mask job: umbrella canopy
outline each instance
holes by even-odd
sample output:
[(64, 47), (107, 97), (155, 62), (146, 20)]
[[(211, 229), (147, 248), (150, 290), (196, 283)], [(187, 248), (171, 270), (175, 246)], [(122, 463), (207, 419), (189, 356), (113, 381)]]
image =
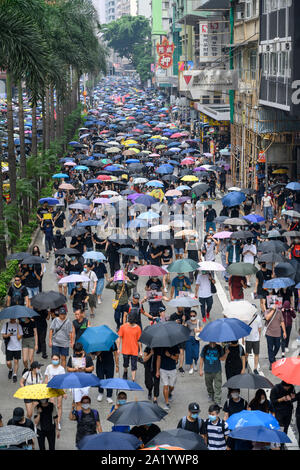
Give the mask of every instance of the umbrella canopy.
[(168, 413), (156, 404), (154, 404), (148, 401), (133, 401), (125, 404), (118, 408), (107, 420), (117, 425), (134, 425), (138, 426), (143, 425), (149, 423), (161, 421)]
[(57, 388), (64, 388), (68, 389), (77, 388), (82, 388), (90, 386), (99, 386), (99, 382), (100, 382), (99, 378), (95, 375), (91, 373), (79, 372), (71, 372), (69, 373), (61, 374), (53, 377), (47, 384), (48, 387)]
[(231, 377), (222, 387), (236, 389), (236, 388), (245, 389), (257, 389), (261, 388), (270, 389), (274, 386), (267, 378), (258, 374), (239, 374)]
[(279, 378), (287, 383), (295, 385), (300, 385), (300, 357), (290, 357), (288, 358), (283, 358), (277, 361), (272, 364), (272, 374)]
[(292, 279), (283, 277), (279, 278), (274, 278), (264, 282), (263, 284), (263, 288), (266, 289), (275, 289), (286, 288), (291, 286), (295, 284), (295, 283)]
[(186, 450), (208, 450), (202, 437), (199, 435), (191, 431), (187, 431), (183, 429), (179, 428), (160, 432), (151, 440), (146, 444), (149, 446), (159, 445), (162, 443), (182, 448)]
[(48, 263), (48, 262), (45, 258), (38, 256), (30, 256), (23, 259), (20, 264), (35, 264)]
[(14, 253), (10, 255), (7, 256), (7, 261), (14, 260), (22, 261), (25, 258), (27, 258), (32, 255), (31, 254), (26, 252), (17, 252), (19, 253)]
[(273, 240), (269, 241), (263, 242), (258, 245), (257, 250), (258, 252), (262, 252), (267, 253), (272, 251), (275, 252), (280, 253), (285, 251), (289, 248), (288, 245), (279, 240)]
[(240, 191), (234, 191), (227, 194), (227, 195), (222, 198), (222, 202), (223, 206), (230, 207), (237, 206), (241, 204), (241, 203), (245, 201), (246, 197), (244, 193)]
[(63, 248), (56, 251), (55, 250), (55, 254), (60, 255), (80, 255), (80, 252), (77, 250), (73, 248)]
[(24, 306), (18, 305), (14, 305), (16, 306), (12, 306), (4, 308), (0, 313), (0, 320), (3, 319), (18, 319), (23, 317), (27, 317), (30, 318), (35, 316), (39, 316), (39, 314), (33, 310)]
[(243, 216), (243, 218), (252, 223), (259, 223), (264, 221), (265, 219), (261, 215), (257, 214), (250, 214), (246, 216)]
[(115, 377), (117, 378), (111, 378), (103, 380), (100, 380), (100, 387), (104, 389), (115, 389), (120, 390), (139, 391), (143, 391), (143, 388), (138, 384), (137, 383), (132, 381), (119, 378)]
[(58, 388), (54, 388), (50, 387), (46, 384), (36, 384), (32, 385), (21, 387), (17, 390), (13, 396), (20, 399), (34, 399), (38, 400), (43, 399), (56, 397), (64, 395), (64, 390)]
[(31, 440), (35, 438), (36, 436), (35, 432), (31, 428), (12, 425), (6, 426), (0, 427), (0, 446), (16, 446), (23, 443)]
[(287, 211), (282, 211), (282, 215), (295, 218), (300, 218), (300, 213), (294, 210), (285, 210)]
[(53, 291), (49, 291), (47, 292), (41, 292), (33, 297), (31, 300), (31, 304), (34, 309), (41, 310), (45, 310), (57, 308), (67, 303), (67, 299), (64, 295), (59, 293), (60, 292)]
[(254, 238), (254, 236), (252, 232), (245, 230), (240, 230), (242, 231), (237, 231), (232, 233), (230, 237), (232, 239), (238, 239), (236, 240), (243, 239)]
[(177, 260), (169, 265), (167, 269), (169, 271), (167, 272), (180, 273), (191, 272), (199, 269), (198, 263), (191, 259), (187, 258), (183, 259), (181, 259)]
[(82, 275), (72, 274), (74, 275), (70, 275), (63, 278), (57, 283), (61, 284), (70, 283), (89, 282), (90, 280), (88, 276)]
[(257, 311), (257, 310), (256, 306), (250, 303), (249, 301), (245, 300), (241, 300), (237, 301), (232, 301), (227, 304), (222, 313), (227, 318), (236, 318), (244, 322), (249, 323), (253, 317), (253, 316)]
[(49, 198), (43, 198), (39, 200), (39, 203), (42, 204), (46, 202), (50, 205), (55, 205), (59, 204), (59, 200), (55, 198), (47, 197)]
[(88, 435), (84, 437), (79, 441), (78, 446), (79, 450), (114, 450), (118, 451), (125, 450), (134, 450), (138, 449), (141, 445), (141, 441), (137, 437), (133, 435), (128, 433), (118, 432), (101, 432), (103, 433)]
[(175, 307), (194, 307), (199, 306), (199, 303), (198, 299), (193, 299), (192, 297), (184, 296), (179, 296), (174, 299), (172, 299), (169, 303), (168, 301), (168, 306)]
[(277, 277), (292, 278), (295, 276), (296, 272), (296, 270), (290, 263), (286, 262), (281, 262), (283, 263), (279, 263), (276, 265), (274, 270)]
[(249, 411), (247, 410), (240, 411), (242, 412), (235, 413), (228, 418), (227, 422), (229, 429), (233, 430), (242, 427), (242, 428), (252, 426), (263, 426), (270, 429), (275, 429), (280, 430), (280, 426), (276, 418), (272, 414), (263, 412), (258, 410)]
[(223, 342), (237, 340), (250, 334), (251, 328), (245, 323), (235, 318), (222, 318), (213, 321), (205, 326), (203, 330), (200, 332), (199, 336), (203, 341), (212, 342)]
[(283, 261), (283, 257), (279, 254), (274, 252), (269, 252), (264, 254), (263, 254), (259, 257), (258, 258), (258, 262), (275, 263), (277, 263)]
[(211, 261), (204, 261), (199, 263), (198, 264), (199, 268), (198, 269), (205, 271), (225, 271), (225, 268), (219, 263)]
[(189, 329), (184, 326), (172, 321), (167, 322), (157, 323), (146, 327), (143, 331), (139, 340), (141, 342), (152, 348), (157, 347), (171, 347), (183, 342), (187, 341), (189, 337)]
[(98, 261), (102, 261), (106, 260), (106, 259), (102, 252), (90, 251), (91, 252), (86, 252), (83, 254), (83, 258), (85, 259), (89, 259)]
[(185, 450), (185, 449), (181, 447), (173, 446), (166, 444), (159, 444), (161, 445), (156, 445), (149, 447), (147, 447), (140, 450), (148, 450), (152, 451), (161, 450), (170, 450), (168, 451), (177, 450)]
[(240, 226), (244, 226), (249, 225), (249, 221), (248, 223), (245, 219), (239, 218), (225, 218), (221, 223), (225, 224), (223, 225)]
[(133, 273), (139, 276), (151, 276), (149, 277), (156, 276), (162, 276), (167, 274), (167, 271), (164, 269), (158, 266), (154, 265), (144, 265), (146, 266), (141, 266), (137, 268), (133, 271)]
[(231, 275), (235, 275), (244, 276), (254, 274), (259, 270), (252, 264), (250, 263), (240, 262), (238, 263), (233, 263), (227, 268), (227, 272)]
[(213, 235), (213, 238), (220, 239), (225, 239), (230, 238), (230, 237), (233, 232), (227, 231), (221, 231), (223, 232), (218, 232)]
[(258, 442), (286, 443), (290, 443), (291, 441), (285, 433), (281, 431), (277, 430), (273, 430), (269, 429), (264, 426), (249, 426), (245, 427), (239, 427), (232, 431), (229, 436), (236, 439), (248, 440)]
[(106, 325), (102, 325), (100, 326), (90, 327), (86, 329), (79, 339), (86, 353), (101, 351), (109, 351), (112, 346), (119, 336), (114, 332)]

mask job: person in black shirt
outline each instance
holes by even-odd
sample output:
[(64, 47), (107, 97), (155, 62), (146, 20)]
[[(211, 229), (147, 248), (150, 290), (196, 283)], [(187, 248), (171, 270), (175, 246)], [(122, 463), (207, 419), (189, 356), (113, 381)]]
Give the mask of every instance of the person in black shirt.
[(53, 215), (54, 215), (54, 226), (57, 228), (66, 230), (66, 219), (65, 214), (63, 210), (59, 208)]
[(160, 378), (156, 376), (156, 368), (157, 352), (157, 348), (154, 349), (147, 346), (144, 350), (143, 362), (145, 369), (145, 385), (148, 391), (148, 399), (151, 400), (152, 396), (152, 389), (153, 391), (153, 403), (157, 403), (157, 399), (159, 396), (160, 382)]
[[(11, 425), (30, 428), (33, 432), (34, 430), (34, 425), (31, 419), (27, 418), (25, 418), (25, 414), (23, 409), (20, 407), (18, 407), (14, 409), (12, 418), (8, 420), (7, 425)], [(24, 449), (34, 449), (34, 440), (29, 440), (28, 442), (24, 442), (17, 445), (16, 447), (18, 447)]]
[[(75, 255), (73, 255), (72, 254), (71, 259), (67, 265), (65, 271), (68, 276), (74, 274), (79, 274), (82, 272), (83, 266), (81, 262), (77, 259)], [(75, 283), (68, 283), (68, 293), (70, 296), (72, 291), (75, 287)]]
[(23, 283), (23, 285), (27, 288), (29, 300), (34, 296), (38, 294), (39, 292), (39, 285), (41, 278), (40, 273), (41, 275), (41, 265), (31, 264), (33, 265), (24, 265), (24, 269), (22, 277)]
[(80, 283), (76, 283), (76, 287), (72, 289), (71, 293), (70, 298), (74, 302), (72, 304), (74, 312), (79, 309), (83, 309), (84, 310), (86, 305), (88, 301), (88, 294), (85, 288), (83, 288), (82, 283), (81, 281)]
[(105, 277), (108, 282), (108, 276), (106, 267), (104, 263), (100, 261), (99, 261), (94, 264), (93, 272), (94, 271), (97, 277), (97, 283), (96, 292), (98, 300), (98, 304), (102, 303), (101, 297), (104, 287), (104, 279)]
[(150, 247), (149, 256), (149, 260), (152, 265), (161, 266), (161, 257), (163, 253), (163, 248), (159, 246), (155, 246), (151, 244)]
[(83, 308), (78, 308), (74, 311), (75, 321), (74, 319), (72, 323), (73, 325), (72, 336), (72, 340), (73, 346), (74, 348), (75, 343), (80, 342), (80, 339), (81, 335), (85, 332), (87, 328), (91, 326), (89, 321), (85, 316), (84, 310), (81, 309)]
[(240, 411), (247, 410), (248, 405), (246, 401), (241, 397), (240, 396), (240, 389), (230, 389), (229, 387), (228, 392), (228, 397), (223, 407), (224, 415), (224, 420), (226, 420), (232, 415), (236, 413), (239, 413)]
[(274, 408), (275, 413), (275, 417), (278, 421), (280, 426), (283, 427), (283, 432), (287, 433), (292, 418), (293, 408), (292, 400), (296, 398), (295, 390), (294, 386), (285, 382), (286, 381), (281, 381), (281, 383), (276, 384), (271, 390), (270, 396), (270, 400)]
[(157, 354), (156, 369), (156, 377), (161, 378), (163, 386), (163, 393), (165, 401), (165, 405), (164, 409), (169, 410), (170, 408), (169, 400), (171, 399), (175, 384), (176, 380), (176, 366), (179, 356), (180, 351), (178, 345), (168, 348), (158, 348)]
[(72, 238), (70, 244), (70, 248), (74, 248), (78, 250), (81, 255), (84, 253), (84, 240), (82, 236), (80, 235), (81, 236), (73, 237)]
[(86, 227), (90, 230), (87, 230), (87, 234), (86, 232), (83, 237), (84, 247), (85, 251), (93, 251), (93, 241), (91, 233), (91, 231), (90, 227)]
[[(117, 352), (117, 347), (115, 342), (109, 351), (103, 351), (95, 352), (96, 358), (97, 356), (96, 363), (96, 374), (99, 379), (108, 379), (114, 377), (114, 368), (116, 364), (116, 373), (119, 374), (119, 358)], [(113, 403), (112, 397), (113, 389), (107, 389), (107, 403)], [(99, 393), (97, 399), (100, 402), (103, 398), (103, 393), (104, 389), (100, 387), (98, 389)]]
[(143, 444), (145, 445), (150, 441), (158, 434), (162, 431), (161, 430), (156, 424), (153, 423), (139, 426), (135, 426), (130, 430), (130, 434), (132, 434), (142, 441)]
[[(53, 242), (54, 252), (67, 246), (66, 241), (66, 239), (62, 234), (60, 229), (58, 229), (57, 228), (56, 233), (53, 238)], [(56, 254), (55, 256), (57, 256)]]
[(261, 264), (261, 268), (256, 274), (256, 285), (254, 291), (254, 295), (256, 294), (258, 299), (260, 299), (260, 303), (261, 311), (264, 312), (266, 311), (266, 299), (268, 294), (268, 290), (264, 289), (263, 286), (264, 282), (271, 279), (272, 277), (272, 271), (267, 269), (265, 264), (267, 263), (263, 262), (259, 264)]
[(214, 220), (217, 216), (215, 209), (213, 209), (211, 205), (208, 205), (208, 208), (205, 210), (204, 215), (204, 219), (206, 223), (206, 232), (210, 231), (209, 230), (209, 228), (213, 228), (214, 232), (216, 229), (216, 225), (214, 221)]
[(45, 450), (45, 439), (47, 438), (49, 450), (55, 450), (55, 439), (60, 437), (60, 432), (58, 428), (58, 417), (57, 410), (54, 404), (47, 399), (41, 399), (35, 409), (34, 421), (37, 427), (38, 441), (40, 450)]
[(21, 276), (17, 275), (16, 274), (14, 282), (10, 287), (8, 291), (7, 300), (6, 306), (9, 307), (9, 306), (20, 305), (25, 305), (29, 308), (29, 302), (28, 291), (26, 287), (22, 285), (21, 280)]
[(99, 238), (96, 234), (92, 234), (92, 241), (94, 242), (95, 246), (95, 251), (99, 251), (103, 253), (104, 255), (105, 249), (106, 243), (107, 243), (105, 239), (103, 239)]
[(19, 320), (20, 327), (21, 326), (23, 331), (22, 342), (22, 356), (23, 360), (24, 368), (22, 375), (31, 368), (29, 367), (33, 361), (34, 351), (38, 351), (38, 344), (37, 331), (35, 319), (31, 318), (23, 318)]
[(108, 242), (106, 245), (106, 256), (110, 266), (110, 269), (111, 277), (113, 277), (116, 271), (120, 270), (120, 254), (118, 253), (119, 245), (113, 242)]
[(198, 403), (190, 403), (188, 407), (188, 415), (182, 418), (178, 423), (177, 428), (179, 428), (199, 434), (203, 437), (205, 429), (204, 422), (200, 417), (199, 415), (200, 411), (200, 407)]
[(42, 358), (47, 359), (48, 357), (47, 353), (46, 352), (46, 346), (47, 326), (47, 321), (50, 317), (50, 313), (46, 310), (39, 311), (37, 310), (38, 315), (35, 319), (37, 329), (38, 343), (38, 349), (35, 354), (39, 354), (42, 353)]

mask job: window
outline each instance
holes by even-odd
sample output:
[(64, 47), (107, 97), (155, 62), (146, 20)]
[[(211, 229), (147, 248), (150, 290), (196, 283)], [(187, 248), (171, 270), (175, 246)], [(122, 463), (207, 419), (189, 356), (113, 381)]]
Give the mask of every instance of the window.
[(250, 70), (250, 76), (251, 80), (255, 80), (256, 79), (257, 67), (257, 54), (255, 50), (254, 50), (249, 53)]
[(249, 19), (257, 15), (257, 0), (246, 0), (245, 11), (245, 17)]
[(242, 75), (242, 53), (240, 50), (237, 54), (236, 59), (236, 70), (237, 68), (239, 78), (241, 79)]
[(272, 52), (270, 55), (270, 75), (277, 76), (278, 60), (278, 56), (276, 52)]

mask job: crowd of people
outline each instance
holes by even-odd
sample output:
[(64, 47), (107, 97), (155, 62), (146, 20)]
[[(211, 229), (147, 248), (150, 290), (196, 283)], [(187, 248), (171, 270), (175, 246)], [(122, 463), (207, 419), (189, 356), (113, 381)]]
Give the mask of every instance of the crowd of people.
[[(259, 375), (259, 357), (262, 338), (266, 337), (270, 371), (280, 350), (282, 359), (291, 352), (290, 335), (297, 336), (299, 308), (298, 285), (300, 279), (300, 237), (299, 190), (289, 189), (288, 181), (276, 183), (261, 194), (259, 190), (230, 188), (230, 164), (222, 158), (222, 148), (213, 160), (200, 152), (200, 142), (181, 127), (175, 109), (160, 107), (161, 97), (153, 90), (139, 90), (132, 80), (102, 79), (94, 93), (95, 109), (88, 111), (84, 128), (79, 129), (79, 142), (70, 142), (74, 150), (60, 160), (61, 173), (54, 175), (54, 197), (42, 200), (37, 216), (44, 239), (44, 246), (34, 246), (31, 253), (18, 257), (19, 269), (7, 293), (6, 307), (23, 306), (36, 311), (38, 316), (11, 318), (2, 325), (1, 333), (5, 342), (8, 379), (22, 387), (50, 382), (57, 375), (74, 372), (93, 373), (100, 379), (109, 379), (121, 374), (123, 379), (135, 382), (138, 367), (144, 368), (144, 382), (150, 403), (161, 403), (166, 412), (170, 412), (178, 374), (197, 374), (204, 379), (210, 405), (206, 411), (196, 402), (187, 403), (187, 416), (178, 419), (178, 427), (202, 436), (209, 450), (270, 448), (270, 444), (231, 438), (227, 421), (233, 414), (248, 410), (257, 410), (272, 414), (286, 434), (293, 415), (293, 402), (297, 402), (296, 419), (299, 432), (300, 420), (300, 395), (291, 384), (283, 381), (273, 386), (269, 400), (263, 388), (258, 388), (250, 403), (240, 396), (240, 388), (229, 388), (226, 402), (222, 402), (222, 363), (224, 361), (226, 381), (239, 374), (249, 373), (249, 355), (254, 354), (254, 374)], [(219, 270), (228, 290), (228, 302), (244, 301), (250, 291), (253, 300), (258, 299), (254, 313), (247, 323), (252, 332), (242, 339), (225, 342), (211, 341), (201, 345), (199, 335), (213, 320), (212, 313), (219, 275), (215, 272)], [(51, 451), (60, 436), (64, 394), (53, 399), (24, 399), (24, 408), (17, 407), (8, 423), (37, 430), (39, 450), (44, 450), (46, 438)], [(102, 432), (99, 411), (92, 407), (88, 386), (72, 389), (73, 403), (69, 418), (77, 422), (76, 447), (84, 436)], [(111, 307), (117, 337), (109, 350), (86, 352), (80, 338), (90, 328), (102, 324), (101, 312), (110, 290), (115, 298)], [(139, 340), (148, 325), (161, 325), (171, 322), (184, 326), (190, 331), (187, 339), (170, 346), (153, 347)], [(48, 264), (53, 262), (53, 277), (62, 302), (51, 308), (43, 307), (39, 300), (44, 292), (44, 277)], [(111, 432), (134, 433), (145, 447), (160, 431), (159, 425), (152, 423), (139, 426), (114, 425)], [(125, 391), (119, 391), (114, 405), (113, 390), (107, 388), (106, 399), (112, 406), (109, 418), (128, 401)], [(38, 358), (39, 354), (48, 364), (43, 375)], [(99, 386), (97, 402), (103, 401), (105, 390)], [(24, 448), (34, 448), (34, 439), (19, 445)], [(222, 208), (217, 215), (217, 198), (222, 198)], [(168, 305), (177, 310), (172, 315), (167, 314)], [(273, 443), (271, 449), (281, 448)]]

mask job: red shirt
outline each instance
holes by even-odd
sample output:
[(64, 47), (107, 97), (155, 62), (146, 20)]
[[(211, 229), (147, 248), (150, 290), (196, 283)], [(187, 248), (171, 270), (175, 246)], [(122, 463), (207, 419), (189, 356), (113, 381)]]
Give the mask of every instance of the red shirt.
[(229, 278), (229, 284), (231, 288), (231, 292), (233, 299), (237, 300), (244, 299), (244, 295), (243, 291), (242, 282), (246, 283), (247, 282), (245, 277), (243, 276), (238, 276), (234, 275)]

